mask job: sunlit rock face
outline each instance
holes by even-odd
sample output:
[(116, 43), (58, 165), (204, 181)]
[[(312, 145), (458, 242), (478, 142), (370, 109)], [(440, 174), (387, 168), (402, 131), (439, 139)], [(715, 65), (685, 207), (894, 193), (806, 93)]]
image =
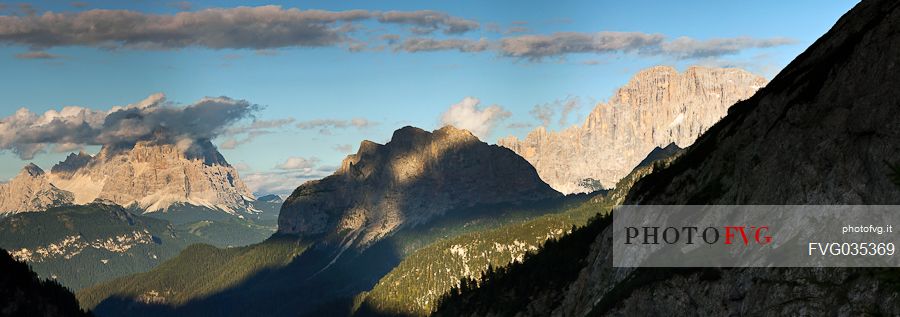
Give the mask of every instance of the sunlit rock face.
[(19, 174), (7, 183), (0, 185), (0, 215), (21, 212), (40, 211), (52, 206), (71, 204), (74, 200), (74, 195), (70, 192), (58, 188), (50, 183), (48, 176), (44, 171), (34, 164), (29, 164), (23, 168)]
[(561, 196), (539, 178), (533, 167), (526, 161), (508, 149), (482, 142), (469, 132), (448, 126), (431, 132), (412, 127), (405, 127), (394, 132), (391, 141), (383, 145), (368, 141), (362, 142), (357, 153), (348, 156), (334, 174), (321, 180), (310, 181), (297, 188), (283, 205), (279, 219), (279, 232), (306, 236), (329, 235), (336, 237), (345, 245), (365, 246), (395, 231), (402, 226), (420, 224), (454, 209), (481, 204), (508, 202), (521, 202)]
[(597, 181), (604, 187), (609, 188), (628, 173), (653, 149), (673, 143), (683, 148), (691, 145), (698, 136), (726, 115), (729, 107), (739, 100), (747, 99), (767, 83), (764, 78), (737, 68), (719, 68), (691, 67), (681, 73), (672, 67), (659, 66), (640, 71), (607, 102), (598, 104), (581, 126), (574, 126), (560, 132), (551, 132), (542, 126), (531, 132), (522, 140), (512, 137), (502, 139), (497, 143), (511, 149), (534, 165), (542, 179), (561, 193), (591, 192), (590, 179)]
[(95, 157), (84, 153), (72, 154), (51, 169), (51, 173), (45, 173), (36, 166), (30, 165), (13, 180), (0, 186), (0, 190), (7, 194), (0, 197), (0, 211), (10, 213), (29, 211), (40, 211), (52, 206), (67, 204), (86, 204), (96, 200), (113, 203), (123, 206), (134, 206), (149, 212), (163, 211), (175, 204), (187, 204), (221, 210), (230, 213), (236, 213), (248, 210), (248, 201), (253, 199), (252, 193), (240, 179), (236, 170), (228, 164), (209, 141), (170, 144), (147, 141), (143, 141), (132, 145), (105, 145)]

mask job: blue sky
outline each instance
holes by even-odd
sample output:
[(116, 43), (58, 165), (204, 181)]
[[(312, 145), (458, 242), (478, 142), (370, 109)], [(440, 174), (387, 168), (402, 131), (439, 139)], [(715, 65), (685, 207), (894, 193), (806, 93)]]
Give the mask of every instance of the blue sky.
[[(0, 90), (0, 118), (11, 116), (21, 107), (39, 115), (48, 110), (74, 105), (107, 112), (110, 108), (135, 103), (155, 93), (164, 93), (169, 101), (182, 106), (192, 104), (206, 96), (225, 96), (265, 107), (253, 115), (260, 121), (292, 118), (293, 122), (271, 129), (231, 149), (219, 147), (224, 156), (255, 182), (290, 172), (290, 182), (323, 175), (364, 139), (385, 143), (400, 126), (412, 125), (431, 130), (440, 127), (442, 114), (468, 97), (480, 99), (479, 111), (495, 104), (501, 116), (492, 118), (490, 129), (481, 135), (489, 144), (507, 135), (523, 136), (541, 122), (528, 113), (536, 105), (576, 99), (579, 106), (565, 125), (578, 124), (597, 102), (605, 100), (637, 70), (655, 65), (671, 65), (682, 69), (689, 65), (738, 66), (770, 78), (834, 24), (857, 1), (541, 1), (303, 1), (291, 2), (223, 1), (160, 2), (119, 0), (73, 3), (62, 1), (30, 1), (30, 7), (13, 2), (0, 2), (0, 15), (27, 21), (29, 13), (39, 17), (45, 12), (77, 14), (96, 9), (131, 10), (140, 16), (163, 17), (182, 12), (276, 5), (282, 9), (379, 12), (432, 10), (450, 17), (476, 22), (479, 27), (459, 33), (445, 31), (443, 24), (436, 29), (411, 31), (416, 25), (408, 23), (383, 23), (375, 17), (349, 22), (355, 28), (345, 34), (353, 40), (313, 46), (304, 44), (244, 45), (239, 38), (222, 47), (191, 38), (192, 44), (180, 46), (152, 39), (138, 45), (129, 45), (107, 38), (107, 43), (35, 39), (35, 34), (4, 34), (4, 17), (0, 17), (0, 67), (5, 75)], [(571, 51), (567, 48), (544, 55), (514, 55), (515, 49), (498, 46), (504, 40), (532, 36), (551, 37), (559, 32), (590, 35), (599, 32), (634, 32), (628, 36), (656, 37), (666, 44), (686, 36), (704, 49), (737, 44), (736, 49), (705, 53), (697, 51), (650, 52), (661, 46)], [(470, 53), (456, 49), (410, 52), (381, 38), (388, 34), (399, 36), (398, 42), (414, 39), (481, 41), (490, 45)], [(0, 150), (0, 179), (11, 178), (30, 160), (47, 169), (66, 155), (49, 149), (26, 160), (8, 150)], [(248, 140), (245, 135), (219, 135), (213, 143)], [(284, 164), (292, 157), (305, 159), (306, 164)], [(353, 44), (366, 44), (361, 51), (349, 50)], [(247, 117), (235, 125), (250, 125), (253, 119)], [(304, 128), (330, 123), (339, 127)], [(549, 128), (563, 128), (555, 118)], [(87, 152), (97, 152), (98, 146), (85, 146)], [(329, 24), (336, 29), (348, 23)], [(265, 191), (272, 188), (253, 183)]]

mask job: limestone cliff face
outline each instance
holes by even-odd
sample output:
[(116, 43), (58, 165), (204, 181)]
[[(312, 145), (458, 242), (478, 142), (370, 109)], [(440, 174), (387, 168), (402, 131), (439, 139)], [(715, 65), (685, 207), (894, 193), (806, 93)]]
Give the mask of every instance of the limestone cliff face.
[(345, 245), (365, 246), (395, 231), (402, 226), (420, 224), (451, 210), (479, 204), (527, 201), (559, 196), (560, 194), (541, 181), (533, 167), (510, 150), (482, 142), (469, 132), (448, 126), (431, 132), (412, 127), (405, 127), (394, 132), (391, 141), (383, 145), (363, 140), (357, 153), (345, 158), (340, 168), (332, 175), (320, 180), (310, 181), (297, 188), (284, 204), (279, 217), (279, 232), (307, 236), (337, 234)]
[(9, 182), (4, 184), (0, 184), (0, 215), (7, 213), (18, 212), (28, 212), (41, 211), (53, 206), (69, 204), (74, 203), (74, 197), (71, 192), (62, 190), (51, 184), (45, 172), (37, 166), (33, 164), (29, 164), (14, 178)]
[[(197, 144), (187, 151), (184, 146), (156, 143), (148, 141), (125, 147), (105, 146), (95, 157), (84, 153), (72, 154), (64, 161), (54, 166), (49, 174), (40, 173), (28, 184), (15, 180), (1, 187), (20, 193), (12, 198), (0, 197), (0, 210), (8, 212), (26, 211), (33, 206), (6, 202), (12, 200), (21, 201), (26, 196), (28, 201), (44, 202), (60, 200), (52, 197), (67, 197), (66, 203), (86, 204), (96, 200), (106, 201), (125, 206), (136, 206), (147, 211), (161, 211), (176, 203), (207, 207), (233, 213), (248, 210), (247, 201), (253, 199), (251, 192), (240, 179), (236, 170), (228, 164), (208, 141)], [(38, 204), (41, 211), (52, 204)], [(35, 186), (45, 186), (47, 190), (34, 190)], [(16, 178), (30, 179), (21, 175)]]
[(534, 165), (542, 179), (555, 189), (565, 193), (587, 192), (591, 186), (585, 186), (584, 179), (594, 179), (608, 189), (628, 173), (653, 149), (673, 143), (683, 148), (692, 144), (697, 137), (725, 115), (729, 107), (738, 101), (749, 98), (758, 89), (766, 84), (766, 79), (740, 69), (691, 67), (681, 74), (671, 67), (657, 66), (639, 72), (606, 103), (599, 103), (581, 126), (575, 126), (559, 132), (548, 131), (542, 126), (530, 133), (522, 140), (512, 137), (499, 140), (498, 144), (511, 149)]

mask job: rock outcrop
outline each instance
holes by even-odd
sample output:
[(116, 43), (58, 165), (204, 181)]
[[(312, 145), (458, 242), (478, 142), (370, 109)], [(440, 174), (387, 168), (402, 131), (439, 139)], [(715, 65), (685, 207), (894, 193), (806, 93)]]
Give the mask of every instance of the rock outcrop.
[(74, 195), (70, 192), (62, 190), (51, 184), (46, 173), (40, 168), (32, 163), (23, 168), (21, 172), (9, 182), (4, 184), (0, 184), (0, 215), (15, 212), (26, 212), (41, 211), (53, 206), (70, 204), (74, 202)]
[(357, 153), (344, 159), (340, 168), (332, 175), (320, 180), (309, 181), (296, 189), (283, 205), (279, 219), (279, 233), (307, 236), (333, 235), (338, 237), (345, 246), (365, 246), (405, 226), (420, 224), (452, 210), (475, 205), (508, 202), (522, 202), (560, 196), (560, 194), (541, 181), (533, 167), (520, 157), (506, 148), (486, 144), (467, 131), (448, 126), (431, 132), (412, 127), (405, 127), (395, 131), (390, 142), (383, 145), (368, 141), (362, 142)]
[(671, 67), (659, 66), (640, 71), (606, 103), (599, 103), (581, 126), (574, 126), (560, 132), (551, 132), (542, 126), (531, 132), (522, 140), (512, 137), (502, 139), (497, 143), (511, 149), (534, 165), (542, 179), (555, 189), (564, 193), (573, 193), (591, 191), (598, 181), (604, 188), (609, 188), (626, 175), (655, 147), (662, 147), (672, 143), (682, 148), (691, 145), (698, 136), (723, 117), (735, 102), (748, 98), (767, 82), (764, 78), (737, 68), (723, 68), (689, 67), (683, 74)]
[(103, 201), (125, 206), (133, 206), (150, 212), (165, 210), (174, 204), (186, 204), (235, 213), (252, 209), (248, 203), (254, 199), (252, 193), (240, 179), (236, 170), (228, 164), (208, 140), (187, 146), (175, 144), (162, 144), (151, 141), (142, 141), (132, 145), (105, 145), (95, 157), (84, 153), (72, 154), (51, 169), (51, 173), (45, 173), (32, 164), (8, 184), (0, 185), (0, 191), (7, 193), (0, 198), (0, 211), (7, 212), (39, 211), (51, 206), (68, 203), (85, 204), (97, 201)]

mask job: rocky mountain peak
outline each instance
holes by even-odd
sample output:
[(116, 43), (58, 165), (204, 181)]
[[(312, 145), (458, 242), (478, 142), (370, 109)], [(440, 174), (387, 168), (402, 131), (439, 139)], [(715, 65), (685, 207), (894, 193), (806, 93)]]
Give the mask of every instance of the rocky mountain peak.
[(48, 176), (42, 169), (33, 163), (28, 163), (18, 175), (6, 183), (0, 184), (0, 215), (9, 213), (41, 211), (53, 206), (72, 204), (75, 198), (72, 193), (58, 188), (49, 182)]
[(367, 140), (362, 141), (356, 154), (349, 155), (343, 160), (337, 174), (350, 173), (361, 173), (360, 161), (367, 157), (371, 160), (377, 160), (379, 156), (383, 156), (387, 145), (388, 152), (394, 155), (406, 155), (410, 153), (420, 153), (424, 147), (431, 147), (437, 152), (451, 147), (480, 142), (471, 132), (451, 126), (445, 126), (433, 132), (429, 132), (417, 127), (408, 126), (395, 130), (390, 141), (386, 146)]
[(75, 172), (90, 163), (93, 158), (94, 157), (81, 150), (78, 154), (72, 153), (67, 156), (64, 160), (55, 165), (51, 169), (51, 173), (58, 174), (71, 173)]
[(420, 146), (431, 143), (443, 147), (447, 147), (476, 142), (481, 142), (473, 134), (468, 131), (448, 125), (437, 130), (430, 132), (424, 130), (416, 127), (408, 126), (402, 128), (395, 131), (391, 140), (393, 151), (416, 151)]
[(40, 167), (33, 163), (29, 163), (21, 170), (20, 175), (26, 175), (30, 177), (39, 177), (44, 175), (45, 174), (44, 170), (40, 168)]
[(390, 142), (383, 145), (368, 141), (362, 142), (358, 152), (345, 158), (341, 167), (336, 173), (321, 180), (307, 182), (296, 189), (283, 205), (279, 219), (279, 233), (315, 236), (332, 233), (345, 238), (344, 243), (360, 246), (365, 246), (393, 232), (402, 226), (420, 224), (452, 210), (480, 204), (529, 201), (561, 195), (541, 181), (533, 168), (519, 156), (505, 148), (486, 144), (467, 131), (451, 127), (446, 127), (430, 132), (414, 127), (405, 127), (395, 131)]
[[(69, 188), (79, 196), (78, 201), (86, 203), (98, 198), (109, 200), (124, 206), (135, 205), (150, 211), (164, 210), (173, 204), (181, 203), (218, 209), (228, 212), (235, 212), (247, 208), (245, 200), (254, 198), (252, 193), (240, 179), (236, 170), (230, 166), (212, 144), (206, 141), (170, 144), (151, 141), (137, 142), (130, 150), (115, 146), (104, 147), (98, 155), (82, 168), (73, 173), (59, 175), (53, 180), (63, 188)], [(91, 188), (78, 190), (86, 183), (93, 184)]]
[(522, 140), (512, 137), (502, 139), (497, 143), (513, 150), (534, 165), (543, 180), (563, 193), (585, 192), (591, 189), (583, 186), (586, 180), (598, 181), (608, 189), (629, 172), (656, 147), (662, 147), (674, 142), (679, 147), (687, 147), (703, 132), (725, 115), (729, 107), (739, 100), (747, 99), (767, 83), (764, 78), (737, 68), (713, 68), (693, 66), (680, 73), (674, 68), (666, 66), (656, 66), (638, 72), (605, 103), (598, 103), (582, 125), (555, 132), (539, 126)]
[(257, 198), (257, 201), (263, 202), (278, 203), (282, 203), (283, 201), (282, 197), (278, 195), (273, 194), (269, 194), (269, 195), (262, 196)]
[(101, 160), (109, 160), (121, 155), (131, 156), (134, 160), (144, 160), (149, 161), (161, 159), (194, 160), (200, 161), (204, 164), (209, 165), (215, 165), (230, 166), (225, 159), (218, 151), (214, 145), (208, 140), (183, 140), (174, 142), (165, 142), (154, 139), (155, 140), (140, 141), (133, 144), (111, 144), (103, 146), (97, 156)]
[[(83, 152), (68, 155), (65, 160), (55, 165), (48, 174), (32, 163), (25, 167), (17, 180), (4, 185), (7, 191), (17, 197), (6, 199), (7, 203), (0, 206), (1, 212), (39, 211), (55, 202), (65, 204), (71, 203), (85, 204), (100, 200), (126, 206), (134, 206), (150, 211), (162, 211), (175, 204), (187, 204), (221, 210), (231, 213), (250, 210), (247, 201), (253, 199), (252, 193), (240, 179), (239, 175), (209, 141), (185, 141), (174, 143), (163, 143), (154, 140), (138, 142), (132, 145), (124, 144), (104, 145), (95, 157)], [(24, 175), (32, 180), (26, 182)]]

